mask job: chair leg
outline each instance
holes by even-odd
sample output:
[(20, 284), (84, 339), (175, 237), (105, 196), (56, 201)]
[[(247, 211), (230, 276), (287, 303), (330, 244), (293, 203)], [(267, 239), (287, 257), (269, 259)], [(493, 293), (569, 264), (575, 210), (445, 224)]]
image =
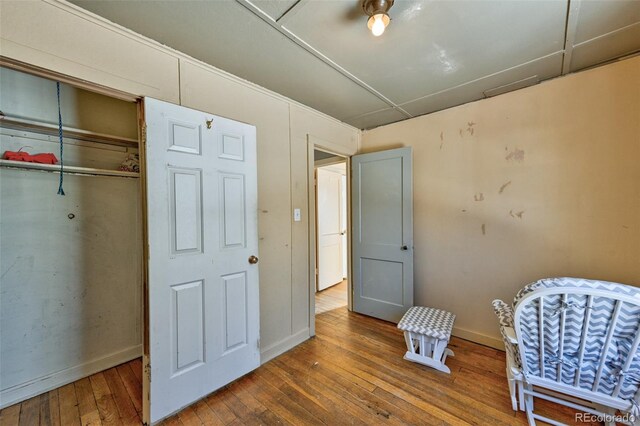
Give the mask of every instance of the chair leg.
[(512, 378), (508, 378), (508, 383), (513, 412), (514, 411), (518, 411), (518, 405), (516, 395), (516, 389), (517, 385), (516, 381)]
[(522, 381), (518, 380), (517, 382), (518, 394), (518, 398), (520, 406), (520, 411), (525, 411), (525, 407), (524, 394), (523, 390), (524, 384)]
[(506, 372), (511, 401), (513, 410), (516, 411), (518, 410), (518, 406), (517, 402), (516, 393), (518, 385), (516, 381), (509, 365), (507, 365)]
[[(527, 416), (528, 422), (530, 426), (535, 426), (535, 420), (533, 416), (534, 406), (534, 397), (530, 393), (526, 393), (524, 398), (525, 402), (525, 409)], [(531, 392), (533, 389), (532, 385), (523, 382), (522, 384), (526, 389), (527, 391)]]

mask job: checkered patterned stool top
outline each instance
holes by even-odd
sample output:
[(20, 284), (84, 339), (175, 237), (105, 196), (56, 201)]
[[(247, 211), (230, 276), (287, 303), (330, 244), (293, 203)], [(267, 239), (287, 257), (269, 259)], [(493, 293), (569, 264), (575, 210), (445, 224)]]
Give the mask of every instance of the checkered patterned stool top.
[(445, 340), (449, 340), (454, 322), (455, 318), (455, 314), (442, 310), (433, 308), (416, 306), (411, 308), (404, 314), (397, 327), (401, 330), (414, 332), (438, 339)]

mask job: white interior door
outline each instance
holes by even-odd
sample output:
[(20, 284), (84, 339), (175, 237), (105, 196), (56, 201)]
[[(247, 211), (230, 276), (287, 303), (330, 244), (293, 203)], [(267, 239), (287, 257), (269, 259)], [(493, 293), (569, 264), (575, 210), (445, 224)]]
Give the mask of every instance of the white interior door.
[(343, 244), (342, 191), (342, 175), (340, 171), (336, 171), (326, 168), (318, 168), (317, 173), (318, 209), (318, 291), (323, 290), (342, 281), (343, 277)]
[(342, 240), (341, 238), (343, 256), (342, 257), (343, 270), (342, 275), (343, 275), (343, 279), (347, 279), (348, 275), (348, 251), (347, 232), (348, 220), (347, 197), (346, 163), (344, 163), (344, 173), (341, 177), (341, 220)]
[(258, 347), (259, 331), (259, 306), (257, 257), (258, 242), (257, 229), (256, 127), (145, 97), (144, 105), (147, 129), (146, 154), (146, 178), (148, 245), (148, 343), (150, 369), (149, 405), (151, 422), (155, 422), (197, 400), (257, 367), (261, 361)]
[(412, 165), (411, 148), (402, 148), (392, 150), (352, 156), (352, 230), (353, 276), (354, 284), (353, 305), (354, 311), (389, 321), (398, 322), (407, 309), (413, 305), (413, 264)]

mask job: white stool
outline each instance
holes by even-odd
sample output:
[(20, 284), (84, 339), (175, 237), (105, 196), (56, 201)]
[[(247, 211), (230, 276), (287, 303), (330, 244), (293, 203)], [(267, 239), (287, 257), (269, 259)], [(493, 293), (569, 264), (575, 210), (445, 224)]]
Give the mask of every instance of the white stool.
[(410, 308), (401, 319), (397, 327), (403, 331), (408, 350), (403, 359), (423, 364), (443, 372), (450, 374), (450, 370), (445, 364), (446, 356), (454, 356), (453, 352), (447, 348), (455, 318), (453, 313), (438, 309), (418, 306)]

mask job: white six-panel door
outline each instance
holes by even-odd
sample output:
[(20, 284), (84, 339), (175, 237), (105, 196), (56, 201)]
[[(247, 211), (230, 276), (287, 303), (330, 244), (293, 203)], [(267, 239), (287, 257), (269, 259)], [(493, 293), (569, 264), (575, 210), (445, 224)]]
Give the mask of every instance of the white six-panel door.
[(344, 219), (342, 213), (343, 208), (342, 175), (339, 171), (332, 170), (328, 168), (317, 168), (317, 195), (318, 239), (318, 291), (323, 290), (342, 281), (344, 276), (343, 259), (343, 241)]
[(411, 147), (352, 156), (352, 212), (353, 299), (354, 311), (389, 321), (398, 322), (402, 316), (413, 304), (413, 226), (412, 183), (412, 162)]
[(145, 97), (147, 222), (148, 234), (148, 306), (150, 379), (149, 398), (151, 422), (156, 422), (259, 366), (259, 305), (257, 256), (258, 252), (257, 210), (256, 127)]

